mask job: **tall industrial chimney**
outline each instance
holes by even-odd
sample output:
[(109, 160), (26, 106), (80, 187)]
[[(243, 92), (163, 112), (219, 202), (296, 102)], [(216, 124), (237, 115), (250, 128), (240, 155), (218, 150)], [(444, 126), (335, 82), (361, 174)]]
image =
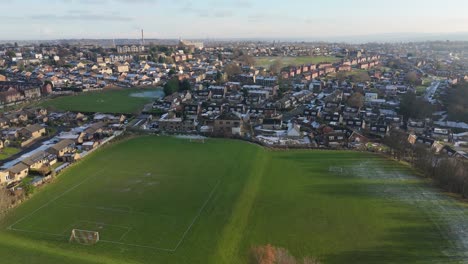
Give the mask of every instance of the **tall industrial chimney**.
[(142, 28), (141, 33), (141, 45), (144, 45), (144, 33)]

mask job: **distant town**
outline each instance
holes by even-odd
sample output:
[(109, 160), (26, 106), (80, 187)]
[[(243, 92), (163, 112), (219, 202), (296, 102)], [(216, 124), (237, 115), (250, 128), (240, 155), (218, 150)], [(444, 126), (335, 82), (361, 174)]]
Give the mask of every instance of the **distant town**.
[[(0, 46), (0, 106), (2, 110), (0, 119), (1, 137), (0, 144), (3, 166), (0, 172), (0, 182), (15, 190), (28, 175), (34, 175), (32, 182), (38, 185), (110, 140), (124, 133), (179, 134), (213, 137), (239, 138), (273, 148), (353, 149), (388, 153), (399, 158), (410, 160), (416, 149), (421, 147), (438, 154), (460, 159), (468, 159), (468, 114), (465, 101), (468, 76), (468, 42), (432, 42), (385, 44), (372, 43), (359, 45), (335, 43), (277, 42), (214, 42), (206, 43), (181, 40), (177, 43), (162, 43), (146, 41), (142, 40), (115, 45), (115, 41), (103, 41), (104, 45), (74, 41), (51, 44), (45, 43), (31, 45), (8, 43)], [(113, 94), (122, 90), (146, 92), (140, 90), (155, 91), (160, 95), (151, 98), (132, 113), (118, 108), (129, 103), (125, 100), (115, 102), (116, 110), (99, 109), (100, 101), (93, 99), (94, 93), (112, 101)], [(83, 104), (90, 106), (96, 105), (96, 110), (56, 108), (53, 101), (72, 96), (90, 99)]]

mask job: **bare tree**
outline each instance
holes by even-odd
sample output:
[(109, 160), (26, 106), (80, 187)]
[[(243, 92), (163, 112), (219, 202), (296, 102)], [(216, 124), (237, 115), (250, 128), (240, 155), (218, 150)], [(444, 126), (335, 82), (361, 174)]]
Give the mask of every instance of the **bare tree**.
[(366, 82), (370, 80), (370, 77), (368, 73), (366, 72), (358, 72), (351, 76), (353, 82)]
[(342, 71), (336, 73), (336, 78), (341, 82), (347, 79), (347, 75), (346, 72)]
[(357, 92), (355, 92), (348, 98), (347, 103), (349, 106), (353, 107), (362, 108), (364, 104), (364, 97), (361, 93)]
[(269, 244), (268, 244), (264, 246), (260, 246), (252, 248), (252, 260), (253, 264), (274, 264), (276, 259), (276, 251), (274, 247)]
[(275, 74), (279, 74), (281, 72), (282, 66), (283, 64), (281, 60), (276, 60), (270, 65), (269, 69), (271, 73)]
[(7, 190), (3, 188), (1, 189), (0, 190), (0, 218), (2, 218), (8, 210), (14, 203), (16, 200), (16, 198)]
[(276, 251), (276, 262), (274, 263), (281, 264), (297, 264), (295, 257), (290, 254), (289, 251), (283, 248), (277, 248)]
[(405, 78), (406, 81), (413, 85), (416, 85), (417, 84), (419, 80), (419, 77), (417, 73), (418, 72), (412, 71), (408, 73), (407, 74)]
[(238, 64), (234, 63), (229, 63), (231, 64), (226, 65), (224, 69), (225, 73), (229, 76), (233, 76), (241, 73), (242, 71)]
[(408, 135), (404, 132), (400, 130), (395, 129), (390, 131), (390, 135), (385, 137), (384, 140), (384, 144), (391, 148), (391, 151), (394, 158), (399, 160), (403, 158), (405, 155), (408, 149), (410, 149), (409, 143), (407, 139), (408, 139)]
[(321, 264), (317, 259), (309, 257), (305, 257), (302, 261), (298, 260), (292, 255), (291, 255), (287, 249), (279, 247), (274, 247), (269, 244), (265, 245), (266, 246), (261, 246), (253, 247), (251, 252), (252, 254), (252, 264)]
[(243, 55), (239, 58), (239, 62), (240, 60), (244, 65), (253, 66), (254, 66), (256, 62), (254, 57), (249, 55)]

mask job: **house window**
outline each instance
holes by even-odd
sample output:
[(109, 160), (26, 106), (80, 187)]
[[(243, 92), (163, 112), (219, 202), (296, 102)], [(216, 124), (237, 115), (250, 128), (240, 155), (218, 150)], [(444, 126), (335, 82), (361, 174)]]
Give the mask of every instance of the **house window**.
[(220, 121), (219, 124), (222, 125), (223, 123), (223, 121)]
[(330, 136), (329, 139), (330, 140), (334, 140), (336, 138), (334, 136)]

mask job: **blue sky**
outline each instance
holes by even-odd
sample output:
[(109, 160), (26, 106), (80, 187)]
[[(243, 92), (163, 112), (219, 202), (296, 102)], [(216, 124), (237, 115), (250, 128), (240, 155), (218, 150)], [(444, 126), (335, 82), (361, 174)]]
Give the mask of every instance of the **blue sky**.
[(370, 0), (194, 0), (0, 0), (0, 5), (3, 11), (0, 17), (0, 39), (48, 39), (71, 38), (139, 38), (139, 30), (143, 28), (147, 38), (330, 38), (340, 36), (349, 36), (394, 33), (443, 33), (468, 32), (468, 0), (392, 0), (388, 1)]

